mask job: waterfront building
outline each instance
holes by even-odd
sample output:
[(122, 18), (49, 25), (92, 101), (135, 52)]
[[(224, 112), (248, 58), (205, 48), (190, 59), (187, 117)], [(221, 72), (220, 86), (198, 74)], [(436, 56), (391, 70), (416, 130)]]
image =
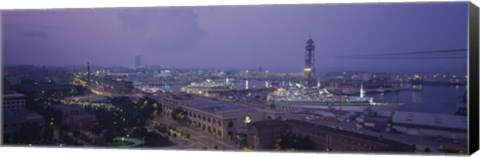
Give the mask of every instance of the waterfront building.
[(131, 92), (134, 88), (133, 82), (131, 81), (127, 81), (127, 80), (110, 77), (104, 77), (103, 81), (104, 85), (103, 90), (104, 91), (112, 93), (127, 93)]
[(167, 96), (155, 97), (153, 98), (163, 106), (163, 114), (170, 117), (172, 113), (175, 109), (180, 109), (186, 112), (187, 122), (192, 127), (197, 128), (204, 132), (214, 136), (219, 139), (226, 140), (233, 140), (239, 134), (247, 134), (247, 124), (268, 119), (277, 119), (282, 118), (283, 112), (264, 109), (263, 110), (250, 107), (235, 103), (218, 102), (198, 97), (184, 96), (175, 95), (173, 96)]
[(413, 151), (412, 146), (407, 144), (382, 138), (381, 136), (377, 137), (362, 134), (340, 129), (335, 127), (319, 125), (311, 123), (294, 120), (287, 120), (283, 121), (277, 120), (275, 121), (265, 121), (252, 123), (248, 125), (249, 129), (248, 140), (249, 147), (252, 149), (257, 150), (273, 149), (275, 143), (281, 134), (289, 132), (291, 133), (310, 138), (315, 146), (316, 150), (337, 151), (369, 151), (392, 152), (404, 152)]
[(285, 130), (290, 130), (290, 126), (283, 121), (277, 120), (271, 120), (273, 121), (258, 122), (249, 124), (248, 128), (248, 132), (247, 141), (250, 148), (256, 150), (273, 150), (275, 145), (277, 141), (277, 139), (280, 139), (282, 134), (285, 133)]
[(392, 130), (403, 133), (408, 134), (422, 136), (431, 136), (449, 138), (467, 138), (467, 129), (468, 125), (466, 116), (453, 115), (439, 114), (416, 112), (396, 111), (393, 116), (392, 121)]

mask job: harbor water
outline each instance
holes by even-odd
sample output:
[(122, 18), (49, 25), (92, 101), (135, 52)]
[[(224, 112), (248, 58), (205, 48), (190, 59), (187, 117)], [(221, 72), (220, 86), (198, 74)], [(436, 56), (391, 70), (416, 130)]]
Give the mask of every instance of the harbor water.
[(406, 103), (397, 109), (402, 111), (423, 112), (445, 114), (454, 114), (457, 109), (457, 104), (462, 103), (463, 99), (462, 98), (466, 91), (465, 86), (447, 85), (422, 85), (423, 91), (406, 91), (394, 92), (382, 93), (366, 94), (366, 96), (373, 97), (375, 102), (386, 103)]

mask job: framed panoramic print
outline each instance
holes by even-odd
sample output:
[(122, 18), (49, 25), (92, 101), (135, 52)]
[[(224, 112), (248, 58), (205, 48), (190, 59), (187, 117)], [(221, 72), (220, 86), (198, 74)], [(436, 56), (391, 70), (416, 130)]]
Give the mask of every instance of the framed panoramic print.
[(1, 136), (3, 146), (24, 147), (43, 147), (141, 149), (168, 150), (288, 152), (321, 153), (363, 153), (398, 154), (469, 155), (478, 149), (479, 86), (478, 9), (472, 2), (451, 2), (379, 3), (259, 5), (191, 6), (73, 9), (49, 9), (1, 10), (2, 91)]

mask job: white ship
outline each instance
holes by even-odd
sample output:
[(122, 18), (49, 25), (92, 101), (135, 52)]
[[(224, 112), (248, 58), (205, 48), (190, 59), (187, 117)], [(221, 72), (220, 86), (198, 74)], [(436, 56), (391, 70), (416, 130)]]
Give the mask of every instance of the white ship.
[(299, 89), (284, 89), (282, 88), (275, 91), (268, 99), (276, 104), (283, 105), (325, 105), (340, 106), (338, 105), (345, 106), (365, 106), (376, 105), (372, 97), (365, 97), (365, 92), (362, 85), (359, 96), (336, 96), (329, 93), (326, 89), (318, 90), (318, 93), (309, 93), (305, 90)]

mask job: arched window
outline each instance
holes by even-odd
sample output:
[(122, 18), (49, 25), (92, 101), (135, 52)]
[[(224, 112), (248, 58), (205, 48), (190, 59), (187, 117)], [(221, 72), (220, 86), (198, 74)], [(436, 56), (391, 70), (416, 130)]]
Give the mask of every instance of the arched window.
[(227, 128), (230, 128), (234, 126), (234, 123), (231, 121), (230, 121), (227, 126), (229, 127)]

